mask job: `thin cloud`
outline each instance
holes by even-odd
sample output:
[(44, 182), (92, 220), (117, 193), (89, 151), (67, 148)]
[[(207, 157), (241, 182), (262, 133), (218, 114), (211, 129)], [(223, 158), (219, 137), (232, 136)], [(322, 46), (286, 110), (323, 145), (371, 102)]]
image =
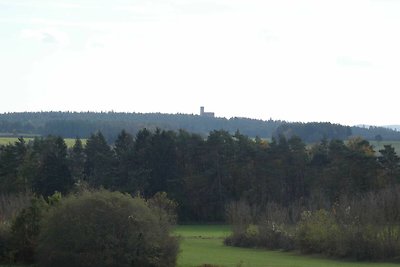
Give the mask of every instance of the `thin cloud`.
[(78, 9), (89, 8), (81, 5), (82, 4), (70, 3), (66, 2), (64, 3), (60, 2), (62, 3), (53, 3), (50, 5), (56, 8), (73, 9)]
[(38, 42), (52, 44), (56, 44), (61, 46), (65, 46), (69, 45), (70, 42), (68, 34), (57, 29), (26, 29), (22, 30), (20, 35), (22, 39), (34, 40)]
[(357, 59), (350, 57), (338, 57), (336, 62), (337, 64), (338, 65), (344, 67), (354, 67), (361, 68), (370, 67), (373, 65), (372, 62), (365, 60)]
[[(45, 1), (40, 2), (42, 10), (44, 8), (57, 8), (70, 9), (74, 9), (89, 8), (77, 3), (63, 2), (59, 2), (55, 3), (50, 1), (47, 2)], [(38, 3), (35, 1), (26, 1), (4, 0), (0, 0), (0, 5), (8, 7), (29, 8), (34, 8), (38, 7)]]
[(107, 30), (113, 30), (117, 28), (130, 28), (135, 22), (125, 22), (103, 21), (93, 21), (89, 22), (85, 21), (79, 21), (73, 22), (66, 20), (57, 19), (35, 18), (28, 19), (24, 18), (0, 18), (0, 23), (14, 24), (32, 26), (53, 28), (64, 27), (72, 28), (76, 29), (95, 30), (95, 31), (100, 30), (100, 31)]

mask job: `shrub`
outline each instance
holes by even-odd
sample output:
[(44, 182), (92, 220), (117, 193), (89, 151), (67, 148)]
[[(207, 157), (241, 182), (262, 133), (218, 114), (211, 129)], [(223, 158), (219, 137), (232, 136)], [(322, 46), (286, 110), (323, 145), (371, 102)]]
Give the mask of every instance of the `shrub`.
[(266, 206), (262, 215), (256, 216), (255, 217), (256, 211), (261, 209), (258, 207), (250, 207), (245, 201), (241, 200), (240, 202), (234, 202), (227, 206), (227, 214), (230, 221), (233, 225), (233, 233), (224, 240), (225, 245), (244, 247), (260, 247), (272, 249), (280, 249), (291, 250), (294, 248), (293, 235), (288, 232), (285, 223), (288, 222), (289, 214), (288, 210), (274, 203), (270, 203)]
[(47, 210), (48, 206), (47, 202), (41, 197), (39, 198), (32, 198), (30, 206), (24, 209), (16, 216), (11, 225), (11, 252), (13, 261), (28, 263), (34, 263), (34, 257), (37, 244), (37, 238), (39, 234), (40, 226), (40, 220), (42, 219), (43, 213)]
[(272, 221), (265, 221), (260, 223), (259, 224), (259, 237), (260, 241), (259, 246), (271, 249), (277, 249), (292, 250), (295, 248), (293, 235), (288, 231), (288, 227), (283, 224), (279, 224)]
[[(318, 253), (341, 258), (345, 257), (360, 260), (379, 260), (400, 259), (400, 187), (396, 186), (389, 189), (352, 196), (343, 196), (334, 203), (329, 211), (324, 209), (311, 211), (300, 212), (304, 207), (297, 205), (292, 205), (286, 208), (272, 203), (267, 203), (265, 209), (250, 207), (245, 201), (229, 204), (227, 212), (234, 226), (232, 235), (225, 239), (225, 245), (248, 247), (263, 247), (271, 249), (283, 249), (287, 250), (298, 249), (304, 253)], [(291, 231), (291, 224), (295, 224), (295, 231)], [(299, 213), (302, 217), (298, 221)]]
[(248, 204), (245, 200), (241, 200), (237, 202), (232, 202), (227, 205), (226, 208), (226, 216), (228, 221), (232, 226), (234, 235), (235, 234), (243, 234), (247, 229), (249, 225), (249, 224), (253, 224), (255, 221), (254, 217), (255, 209)]
[(168, 231), (168, 226), (176, 224), (177, 220), (177, 216), (176, 211), (178, 205), (175, 201), (168, 199), (167, 194), (166, 192), (157, 192), (152, 198), (147, 201), (148, 205), (152, 210), (161, 223), (165, 223), (164, 228)]
[[(378, 260), (394, 258), (399, 256), (400, 250), (400, 235), (398, 226), (386, 225), (376, 225), (365, 223), (359, 223), (356, 217), (352, 219), (335, 218), (332, 214), (324, 210), (320, 210), (312, 213), (310, 212), (305, 213), (296, 230), (296, 243), (298, 248), (304, 253), (321, 253), (337, 257), (347, 257), (359, 260)], [(348, 220), (348, 224), (343, 222)]]
[(9, 263), (15, 260), (14, 259), (13, 254), (15, 254), (14, 242), (12, 232), (12, 223), (15, 222), (16, 218), (21, 211), (25, 209), (31, 205), (32, 194), (28, 193), (12, 194), (6, 194), (2, 193), (4, 194), (0, 194), (0, 263)]
[(296, 239), (298, 247), (303, 253), (323, 253), (331, 255), (335, 253), (336, 244), (338, 240), (337, 238), (341, 235), (339, 226), (336, 222), (334, 217), (331, 214), (324, 210), (319, 210), (312, 213), (308, 211), (303, 213), (302, 218), (297, 227), (296, 232)]
[(175, 266), (178, 249), (178, 242), (176, 238), (170, 236), (168, 231), (164, 231), (163, 226), (165, 222), (161, 222), (143, 199), (137, 197), (133, 198), (129, 195), (116, 192), (99, 191), (97, 192), (86, 192), (78, 196), (70, 196), (62, 200), (56, 208), (52, 208), (43, 219), (38, 248), (38, 259), (39, 265), (44, 267), (56, 266), (61, 267), (65, 266), (108, 267), (141, 266), (145, 267), (158, 266), (162, 267)]

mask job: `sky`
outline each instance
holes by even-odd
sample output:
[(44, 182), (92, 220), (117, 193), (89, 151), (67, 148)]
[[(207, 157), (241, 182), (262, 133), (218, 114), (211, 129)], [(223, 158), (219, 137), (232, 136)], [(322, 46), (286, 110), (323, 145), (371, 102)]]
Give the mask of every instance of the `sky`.
[(213, 112), (219, 117), (245, 117), (267, 120), (271, 118), (289, 121), (320, 121), (353, 125), (357, 124), (378, 125), (400, 124), (400, 1), (395, 0), (91, 0), (0, 0), (0, 112), (41, 111), (107, 111), (181, 113), (198, 114), (200, 105)]

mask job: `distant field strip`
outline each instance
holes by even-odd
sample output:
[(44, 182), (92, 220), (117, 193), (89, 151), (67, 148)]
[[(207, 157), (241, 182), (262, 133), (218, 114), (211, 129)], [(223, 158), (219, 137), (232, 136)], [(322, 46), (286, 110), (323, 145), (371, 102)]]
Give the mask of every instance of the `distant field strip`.
[(219, 225), (194, 225), (190, 226), (178, 226), (174, 233), (182, 238), (181, 243), (181, 252), (178, 259), (178, 267), (189, 267), (202, 266), (205, 264), (211, 264), (219, 266), (232, 267), (240, 266), (243, 267), (392, 267), (399, 266), (399, 264), (389, 263), (364, 263), (327, 259), (320, 256), (306, 256), (291, 252), (271, 251), (260, 249), (249, 249), (223, 246), (223, 238), (229, 234), (230, 230), (229, 226)]
[[(0, 137), (0, 145), (3, 145), (12, 144), (18, 141), (18, 138), (16, 137)], [(65, 138), (64, 140), (67, 146), (67, 147), (71, 147), (74, 145), (75, 141), (75, 139), (71, 138)], [(25, 141), (28, 142), (33, 140), (35, 138), (27, 137), (29, 138), (24, 138)], [(86, 144), (86, 139), (81, 139), (81, 140), (84, 146), (85, 142)]]

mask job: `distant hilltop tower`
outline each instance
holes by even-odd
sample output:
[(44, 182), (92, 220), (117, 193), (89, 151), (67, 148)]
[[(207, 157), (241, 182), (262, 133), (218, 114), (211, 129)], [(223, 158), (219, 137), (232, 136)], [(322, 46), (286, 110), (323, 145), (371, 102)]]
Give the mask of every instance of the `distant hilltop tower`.
[(215, 117), (215, 116), (214, 112), (205, 112), (204, 110), (204, 106), (201, 106), (200, 109), (200, 116), (207, 117)]

